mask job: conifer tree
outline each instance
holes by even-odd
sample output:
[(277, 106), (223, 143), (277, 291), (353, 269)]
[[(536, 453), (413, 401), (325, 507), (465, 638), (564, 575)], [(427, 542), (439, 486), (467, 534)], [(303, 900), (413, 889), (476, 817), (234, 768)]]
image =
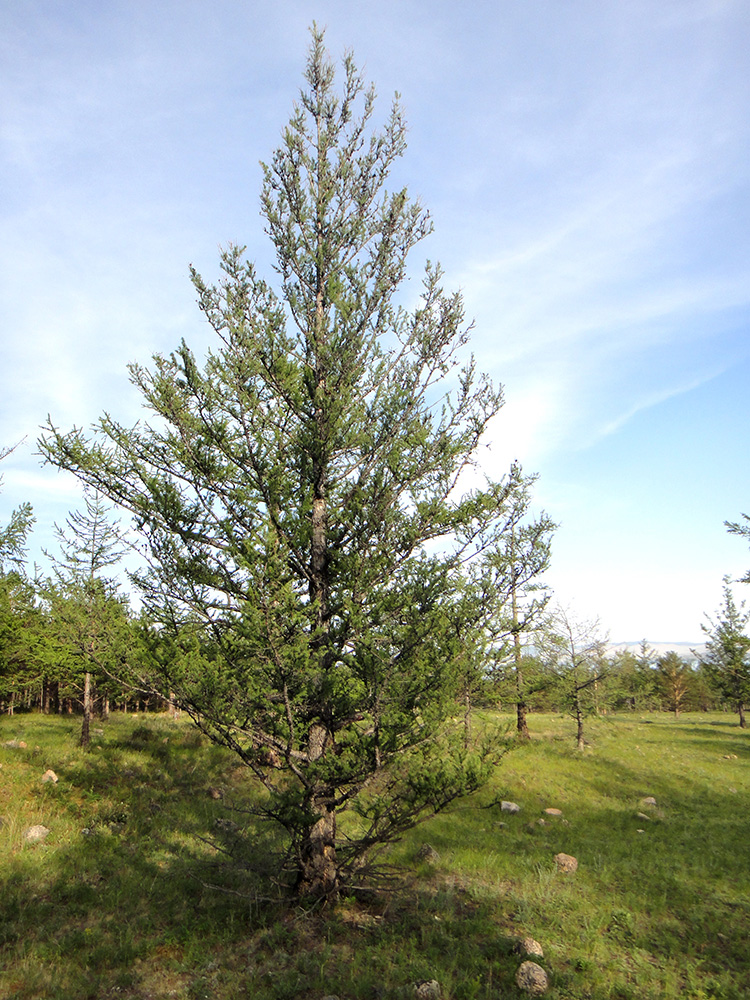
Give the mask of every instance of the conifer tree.
[(750, 702), (750, 637), (746, 632), (750, 611), (746, 611), (744, 601), (738, 606), (734, 598), (729, 577), (725, 577), (723, 583), (723, 604), (714, 618), (707, 617), (707, 622), (701, 626), (708, 639), (702, 664), (711, 682), (725, 698), (732, 702), (738, 714), (740, 727), (746, 728), (745, 708)]
[(55, 533), (60, 546), (60, 556), (48, 556), (54, 562), (54, 579), (47, 582), (44, 590), (51, 621), (51, 630), (58, 645), (58, 658), (68, 662), (69, 672), (76, 682), (80, 674), (81, 700), (83, 712), (80, 745), (86, 749), (90, 743), (90, 728), (93, 711), (93, 684), (97, 674), (101, 681), (114, 669), (127, 626), (125, 600), (117, 591), (117, 585), (103, 575), (105, 570), (117, 564), (123, 556), (125, 549), (118, 529), (109, 519), (110, 511), (100, 494), (90, 489), (84, 489), (84, 509), (71, 512), (63, 528), (55, 524)]
[[(371, 849), (480, 784), (495, 751), (467, 749), (448, 723), (456, 710), (465, 655), (481, 656), (483, 637), (509, 594), (503, 542), (528, 482), (516, 466), (506, 476), (469, 489), (464, 476), (476, 476), (478, 448), (504, 397), (466, 354), (468, 332), (461, 295), (444, 291), (440, 267), (427, 264), (420, 302), (409, 312), (399, 297), (409, 253), (431, 230), (429, 215), (402, 190), (386, 191), (386, 178), (405, 148), (405, 126), (398, 100), (380, 131), (373, 126), (375, 91), (366, 88), (350, 55), (345, 58), (341, 94), (319, 30), (314, 28), (301, 98), (265, 173), (260, 206), (275, 253), (278, 292), (234, 246), (221, 254), (222, 282), (214, 287), (193, 270), (200, 308), (218, 339), (202, 365), (185, 343), (169, 356), (155, 355), (151, 369), (133, 364), (130, 376), (156, 419), (129, 429), (105, 414), (90, 439), (78, 428), (64, 435), (50, 423), (39, 447), (48, 460), (71, 471), (132, 514), (145, 539), (147, 566), (137, 577), (147, 612), (158, 624), (153, 643), (172, 643), (163, 658), (164, 682), (210, 738), (234, 751), (267, 790), (258, 808), (287, 831), (287, 863), (299, 894), (333, 897)], [(348, 808), (358, 815), (342, 836), (337, 818)]]

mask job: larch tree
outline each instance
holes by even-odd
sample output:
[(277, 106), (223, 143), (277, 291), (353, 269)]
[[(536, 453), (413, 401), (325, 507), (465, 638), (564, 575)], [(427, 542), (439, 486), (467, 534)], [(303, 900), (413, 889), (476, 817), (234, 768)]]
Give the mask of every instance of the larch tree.
[(561, 682), (570, 713), (576, 723), (576, 744), (578, 750), (583, 751), (585, 747), (585, 717), (597, 705), (591, 696), (592, 690), (605, 675), (604, 651), (607, 639), (601, 635), (599, 621), (580, 620), (565, 608), (558, 606), (548, 615), (546, 627), (539, 640), (540, 651), (543, 659)]
[[(750, 542), (750, 515), (743, 513), (741, 515), (742, 520), (737, 522), (725, 522), (725, 526), (730, 533), (738, 535), (745, 538)], [(750, 570), (739, 582), (750, 583)]]
[(509, 629), (512, 642), (512, 659), (516, 693), (516, 726), (517, 736), (524, 741), (530, 738), (527, 719), (528, 709), (523, 669), (522, 635), (527, 634), (539, 623), (550, 598), (549, 591), (538, 581), (549, 565), (551, 553), (551, 541), (556, 525), (544, 514), (534, 519), (528, 519), (528, 492), (523, 502), (515, 504), (505, 543), (505, 553), (508, 568), (509, 598), (507, 603), (510, 612)]
[(678, 717), (689, 701), (695, 678), (689, 664), (676, 651), (669, 651), (657, 659), (656, 668), (657, 689), (668, 708)]
[[(17, 571), (22, 568), (26, 557), (26, 540), (35, 520), (31, 503), (24, 503), (12, 511), (8, 524), (0, 528), (0, 575), (13, 569)], [(14, 451), (18, 444), (12, 446), (0, 448), (0, 462)], [(0, 476), (0, 486), (3, 480)]]
[(707, 621), (701, 627), (708, 638), (702, 664), (711, 683), (723, 696), (733, 704), (738, 714), (740, 727), (747, 728), (745, 710), (750, 702), (750, 637), (746, 631), (750, 615), (750, 611), (745, 611), (744, 601), (738, 606), (734, 598), (729, 577), (725, 577), (723, 583), (723, 604), (714, 618), (707, 616)]
[[(169, 356), (154, 355), (152, 368), (131, 365), (131, 378), (155, 419), (128, 429), (106, 414), (90, 438), (79, 429), (63, 434), (50, 422), (39, 445), (44, 455), (129, 511), (145, 540), (146, 566), (137, 576), (147, 614), (157, 623), (153, 641), (173, 644), (163, 659), (163, 682), (209, 738), (233, 751), (265, 787), (257, 808), (286, 831), (285, 869), (300, 896), (333, 897), (376, 847), (480, 784), (497, 754), (497, 744), (467, 747), (451, 719), (458, 711), (464, 657), (475, 655), (509, 588), (502, 552), (517, 498), (529, 485), (519, 468), (469, 489), (466, 474), (476, 479), (480, 444), (504, 397), (465, 352), (469, 331), (460, 294), (444, 292), (440, 267), (427, 264), (419, 303), (409, 312), (399, 297), (409, 253), (432, 229), (428, 213), (403, 190), (386, 191), (386, 178), (405, 148), (405, 125), (397, 99), (382, 129), (373, 126), (374, 96), (347, 55), (340, 94), (320, 31), (314, 28), (300, 101), (265, 172), (260, 205), (275, 253), (277, 292), (235, 246), (221, 253), (222, 281), (215, 287), (192, 271), (199, 304), (218, 341), (202, 364), (184, 342)], [(339, 817), (347, 809), (356, 815), (342, 833)]]
[[(37, 618), (33, 588), (25, 573), (26, 541), (35, 520), (31, 504), (24, 503), (12, 511), (8, 523), (0, 528), (0, 702), (7, 706), (7, 710), (12, 713), (16, 694), (25, 686), (33, 672), (33, 651), (35, 632), (30, 626), (30, 618)], [(17, 445), (0, 448), (0, 462), (12, 453)]]
[(90, 728), (93, 711), (93, 685), (96, 678), (105, 683), (117, 667), (117, 661), (127, 628), (126, 601), (118, 592), (116, 583), (104, 576), (104, 571), (118, 563), (126, 550), (119, 531), (110, 519), (111, 512), (100, 493), (85, 488), (83, 509), (71, 512), (63, 528), (55, 524), (55, 532), (60, 548), (59, 556), (50, 556), (54, 565), (54, 575), (42, 589), (49, 611), (51, 632), (58, 645), (58, 658), (68, 661), (69, 675), (76, 687), (80, 675), (81, 701), (83, 713), (80, 745), (87, 749), (90, 743)]

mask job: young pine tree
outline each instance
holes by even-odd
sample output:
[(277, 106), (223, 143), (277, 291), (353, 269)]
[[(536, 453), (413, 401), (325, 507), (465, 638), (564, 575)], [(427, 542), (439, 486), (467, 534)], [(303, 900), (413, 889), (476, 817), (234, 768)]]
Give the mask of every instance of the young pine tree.
[(746, 728), (745, 708), (750, 702), (750, 637), (746, 631), (750, 615), (743, 602), (738, 606), (732, 593), (730, 577), (724, 577), (723, 603), (716, 616), (701, 626), (708, 639), (702, 664), (710, 681), (723, 697), (732, 702), (738, 714), (740, 727)]
[(85, 488), (83, 509), (71, 513), (64, 527), (55, 526), (60, 549), (60, 555), (50, 557), (54, 565), (54, 578), (48, 581), (44, 589), (51, 625), (51, 631), (58, 646), (58, 660), (67, 667), (67, 680), (75, 687), (80, 687), (83, 713), (80, 745), (86, 749), (90, 743), (90, 728), (93, 711), (93, 686), (96, 678), (105, 683), (117, 667), (118, 656), (127, 630), (127, 614), (123, 598), (118, 594), (116, 585), (103, 575), (105, 570), (120, 561), (125, 550), (118, 530), (109, 519), (109, 509), (99, 493)]
[(586, 745), (585, 732), (585, 718), (593, 712), (599, 714), (594, 693), (597, 685), (606, 675), (605, 653), (606, 637), (602, 636), (598, 619), (593, 621), (579, 620), (567, 609), (557, 605), (548, 616), (546, 629), (540, 634), (539, 645), (543, 660), (559, 681), (571, 716), (576, 721), (576, 745), (578, 750), (584, 751)]
[[(345, 58), (342, 94), (338, 94), (321, 33), (314, 29), (303, 91), (278, 149), (264, 171), (261, 207), (275, 252), (279, 291), (274, 291), (235, 246), (222, 254), (223, 281), (214, 287), (192, 272), (201, 307), (218, 340), (202, 367), (186, 344), (148, 369), (132, 365), (132, 379), (157, 420), (128, 430), (104, 415), (92, 440), (76, 429), (63, 435), (50, 424), (40, 446), (49, 461), (70, 470), (132, 514), (147, 543), (147, 568), (137, 576), (147, 611), (158, 624), (155, 644), (170, 642), (163, 682), (211, 739), (233, 750), (266, 788), (257, 808), (287, 831), (287, 863), (299, 894), (332, 897), (371, 849), (479, 784), (492, 755), (468, 750), (447, 723), (456, 712), (467, 658), (481, 655), (485, 627), (493, 621), (508, 590), (502, 544), (528, 482), (518, 469), (477, 489), (462, 490), (462, 475), (473, 468), (484, 432), (502, 404), (502, 394), (462, 355), (468, 336), (461, 296), (443, 291), (440, 268), (427, 265), (420, 304), (410, 313), (398, 301), (409, 252), (430, 232), (429, 215), (402, 190), (386, 191), (386, 177), (405, 147), (405, 125), (397, 102), (380, 132), (372, 127), (374, 92), (365, 88), (351, 57)], [(358, 814), (342, 838), (337, 819), (349, 808)]]

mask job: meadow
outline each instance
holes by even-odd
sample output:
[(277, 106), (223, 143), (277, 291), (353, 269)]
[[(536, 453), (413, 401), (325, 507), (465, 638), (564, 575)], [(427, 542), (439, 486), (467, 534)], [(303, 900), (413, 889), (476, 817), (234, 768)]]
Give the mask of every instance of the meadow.
[[(516, 940), (529, 935), (542, 945), (550, 1000), (670, 1000), (739, 1000), (750, 996), (750, 737), (731, 714), (615, 715), (589, 720), (585, 752), (575, 750), (573, 723), (558, 715), (530, 715), (531, 742), (511, 748), (486, 788), (416, 828), (388, 851), (393, 879), (377, 891), (354, 890), (335, 907), (303, 909), (275, 897), (272, 883), (229, 865), (225, 851), (245, 840), (245, 858), (261, 868), (269, 831), (253, 828), (242, 808), (252, 802), (253, 782), (229, 755), (205, 742), (184, 717), (116, 715), (97, 725), (91, 751), (77, 748), (80, 719), (32, 714), (0, 718), (0, 999), (5, 1000), (261, 998), (271, 1000), (382, 1000), (414, 997), (414, 983), (436, 979), (446, 1000), (480, 1000), (521, 997), (513, 977), (520, 962)], [(559, 851), (578, 859), (578, 871), (564, 875), (553, 861)], [(23, 833), (36, 824), (50, 829), (43, 842), (27, 843)], [(520, 813), (502, 811), (502, 800), (517, 802)], [(48, 767), (56, 772), (58, 783), (41, 781)]]

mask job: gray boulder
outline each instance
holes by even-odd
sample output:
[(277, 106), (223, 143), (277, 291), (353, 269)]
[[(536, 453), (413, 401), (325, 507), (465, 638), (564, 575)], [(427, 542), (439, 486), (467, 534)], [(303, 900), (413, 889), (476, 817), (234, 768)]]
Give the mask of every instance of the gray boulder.
[(578, 867), (578, 862), (576, 858), (562, 852), (555, 855), (554, 860), (559, 871), (566, 873), (571, 873), (576, 871)]
[(531, 937), (523, 937), (518, 940), (514, 950), (521, 955), (543, 958), (544, 954), (541, 944)]
[(417, 1000), (440, 1000), (442, 995), (440, 985), (437, 980), (433, 980), (417, 982), (414, 986), (414, 995)]
[(546, 992), (549, 984), (547, 974), (544, 969), (535, 962), (524, 961), (516, 972), (516, 983), (520, 989), (532, 996), (539, 996)]
[(44, 841), (50, 832), (49, 829), (42, 825), (36, 825), (27, 829), (24, 834), (24, 840), (28, 843), (36, 843)]

